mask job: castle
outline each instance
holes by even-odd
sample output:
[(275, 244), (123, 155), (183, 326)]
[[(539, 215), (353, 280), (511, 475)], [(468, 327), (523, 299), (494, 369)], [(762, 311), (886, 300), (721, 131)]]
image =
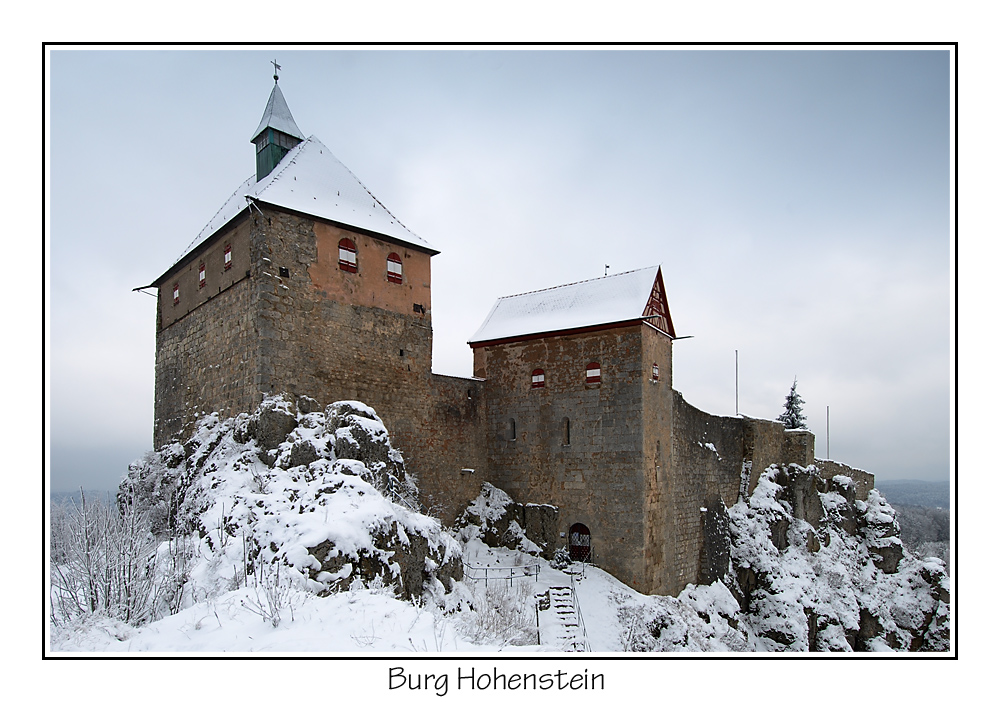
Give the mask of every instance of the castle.
[(475, 358), (472, 379), (431, 373), (431, 259), (438, 251), (400, 222), (317, 138), (303, 136), (274, 78), (275, 84), (252, 140), (256, 151), (256, 173), (234, 192), (201, 233), (196, 244), (148, 287), (158, 288), (154, 436), (155, 447), (189, 431), (200, 414), (217, 411), (225, 417), (254, 410), (264, 395), (281, 392), (326, 403), (355, 398), (377, 409), (419, 483), (424, 503), (437, 505), (446, 524), (490, 481), (520, 503), (558, 506), (558, 523), (535, 535), (548, 549), (567, 545), (575, 558), (592, 560), (630, 586), (647, 593), (676, 595), (685, 585), (715, 579), (713, 552), (722, 548), (713, 527), (720, 512), (748, 493), (763, 470), (775, 463), (815, 464), (824, 477), (845, 473), (855, 479), (861, 496), (874, 486), (873, 475), (814, 457), (814, 435), (764, 419), (712, 416), (689, 405), (672, 386), (672, 344), (676, 338), (660, 269), (653, 267), (499, 299), (469, 342)]

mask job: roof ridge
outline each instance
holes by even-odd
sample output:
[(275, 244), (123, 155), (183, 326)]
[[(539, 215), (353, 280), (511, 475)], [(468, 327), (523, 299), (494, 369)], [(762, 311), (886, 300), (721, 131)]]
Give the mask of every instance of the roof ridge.
[(508, 299), (528, 295), (549, 291), (581, 284), (630, 274), (658, 267), (656, 266), (648, 266), (646, 267), (623, 272), (616, 274), (602, 276), (540, 289), (506, 296), (499, 297), (498, 300)]
[[(310, 135), (307, 139), (303, 140), (300, 145), (296, 145), (293, 150), (299, 149), (280, 169), (275, 172), (273, 178), (258, 192), (258, 196), (262, 194), (281, 177), (282, 173), (294, 163), (303, 150), (299, 148), (303, 143), (310, 142), (328, 150), (330, 157), (336, 161), (372, 199), (375, 203), (385, 211), (393, 221), (412, 236), (427, 244), (427, 241), (408, 228), (381, 202), (350, 168), (345, 165), (329, 148), (314, 135)], [(281, 159), (283, 164), (285, 159)]]
[(330, 156), (339, 162), (341, 165), (382, 209), (391, 217), (391, 219), (405, 230), (415, 237), (426, 243), (424, 239), (410, 230), (384, 205), (360, 179), (357, 175), (338, 158), (331, 151)]
[[(215, 219), (238, 194), (243, 192), (245, 197), (250, 194), (246, 192), (248, 186), (252, 186), (255, 176), (251, 175), (228, 197), (207, 222), (173, 265), (182, 259), (195, 247), (204, 234), (206, 229), (213, 223)], [(295, 160), (301, 152), (300, 145), (314, 138), (311, 136), (295, 146), (291, 151), (299, 151), (289, 159), (283, 159), (278, 164), (285, 163), (280, 168), (267, 175), (270, 179), (267, 184), (255, 193), (254, 199), (258, 199), (261, 194), (266, 191)]]

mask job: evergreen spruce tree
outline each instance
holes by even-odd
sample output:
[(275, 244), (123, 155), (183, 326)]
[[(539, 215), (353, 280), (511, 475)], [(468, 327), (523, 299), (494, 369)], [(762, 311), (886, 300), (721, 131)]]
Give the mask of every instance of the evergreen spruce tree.
[(802, 412), (801, 406), (805, 403), (798, 394), (797, 389), (797, 377), (793, 382), (789, 393), (786, 397), (784, 407), (784, 411), (776, 420), (783, 423), (786, 429), (806, 429), (807, 427), (805, 423), (806, 417)]

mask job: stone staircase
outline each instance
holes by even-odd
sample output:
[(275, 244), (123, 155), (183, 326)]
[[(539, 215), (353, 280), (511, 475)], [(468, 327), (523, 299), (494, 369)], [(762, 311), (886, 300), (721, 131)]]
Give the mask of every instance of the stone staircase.
[[(544, 618), (553, 624), (545, 629), (554, 640), (544, 642), (553, 645), (558, 645), (562, 651), (582, 651), (586, 650), (585, 638), (580, 629), (579, 615), (575, 608), (572, 589), (567, 586), (553, 586), (542, 596), (540, 601), (549, 603)], [(542, 607), (540, 607), (540, 617), (542, 613)]]

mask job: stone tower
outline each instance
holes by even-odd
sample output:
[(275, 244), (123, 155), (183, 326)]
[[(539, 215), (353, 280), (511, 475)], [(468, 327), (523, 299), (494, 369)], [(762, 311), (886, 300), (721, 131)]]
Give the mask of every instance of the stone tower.
[(379, 408), (392, 406), (395, 411), (385, 421), (398, 435), (414, 432), (413, 417), (421, 416), (431, 368), (430, 258), (438, 252), (394, 217), (320, 140), (302, 135), (276, 82), (252, 140), (256, 153), (256, 174), (241, 184), (204, 229), (195, 245), (150, 285), (158, 289), (154, 441), (157, 447), (177, 433), (183, 434), (201, 413), (218, 411), (225, 416), (252, 410), (266, 393), (281, 392), (309, 396), (323, 403), (353, 398)]
[(673, 399), (671, 383), (673, 327), (659, 267), (648, 268), (499, 299), (470, 343), (474, 351), (475, 376), (485, 378), (485, 422), (489, 436), (486, 450), (495, 482), (519, 502), (558, 505), (562, 532), (573, 558), (594, 561), (642, 592), (664, 591), (663, 564), (667, 550), (662, 491), (669, 466)]

